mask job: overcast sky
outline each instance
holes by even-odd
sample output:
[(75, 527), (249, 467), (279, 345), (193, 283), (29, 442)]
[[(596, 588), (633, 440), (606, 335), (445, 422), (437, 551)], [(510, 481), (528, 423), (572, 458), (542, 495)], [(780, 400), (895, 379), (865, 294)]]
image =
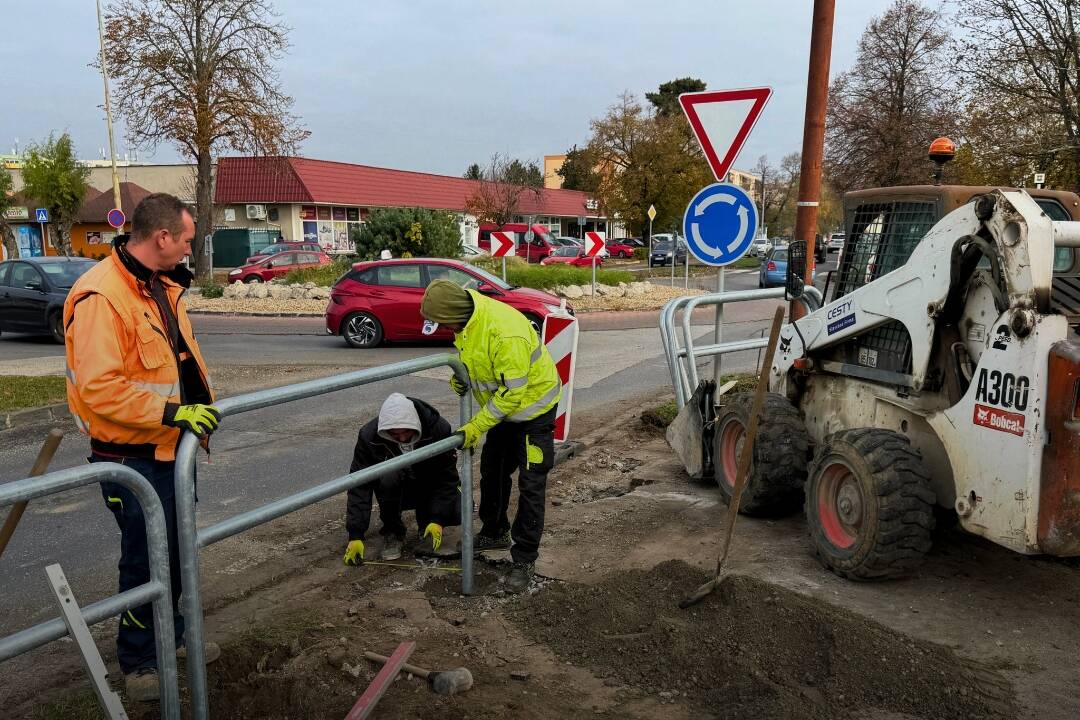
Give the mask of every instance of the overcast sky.
[[(812, 0), (666, 0), (646, 3), (635, 0), (275, 0), (283, 19), (292, 29), (292, 50), (280, 64), (283, 88), (295, 98), (295, 111), (312, 135), (301, 150), (309, 157), (458, 175), (472, 162), (483, 162), (495, 152), (536, 159), (587, 141), (590, 119), (601, 116), (625, 89), (640, 95), (666, 81), (687, 75), (701, 78), (713, 89), (768, 85), (775, 91), (736, 166), (749, 169), (762, 153), (774, 160), (800, 148)], [(95, 0), (4, 0), (7, 30), (0, 46), (0, 151), (46, 137), (52, 131), (69, 131), (81, 157), (96, 157), (107, 144), (100, 76), (89, 65), (98, 49)], [(832, 60), (833, 74), (851, 65), (858, 39), (868, 20), (889, 5), (891, 0), (838, 0)], [(152, 159), (170, 163), (181, 158), (173, 147), (160, 146)], [(119, 123), (118, 152), (130, 151)]]

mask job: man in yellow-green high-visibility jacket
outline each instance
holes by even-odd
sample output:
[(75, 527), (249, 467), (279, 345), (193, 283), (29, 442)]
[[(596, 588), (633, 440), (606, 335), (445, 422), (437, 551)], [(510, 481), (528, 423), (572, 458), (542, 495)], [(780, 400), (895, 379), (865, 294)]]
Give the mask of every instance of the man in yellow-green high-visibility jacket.
[[(476, 415), (459, 429), (465, 436), (465, 448), (475, 448), (484, 432), (488, 435), (481, 455), (480, 510), (482, 529), (473, 542), (475, 551), (510, 548), (513, 566), (507, 582), (511, 590), (522, 591), (531, 580), (543, 529), (547, 475), (553, 465), (555, 416), (562, 389), (556, 366), (529, 320), (516, 309), (473, 290), (467, 290), (447, 280), (436, 280), (427, 287), (420, 310), (426, 320), (444, 325), (455, 333), (454, 343), (469, 374), (473, 395), (480, 408)], [(512, 527), (507, 514), (514, 470), (518, 472), (519, 491), (517, 512)], [(460, 395), (468, 390), (452, 377), (451, 384)]]

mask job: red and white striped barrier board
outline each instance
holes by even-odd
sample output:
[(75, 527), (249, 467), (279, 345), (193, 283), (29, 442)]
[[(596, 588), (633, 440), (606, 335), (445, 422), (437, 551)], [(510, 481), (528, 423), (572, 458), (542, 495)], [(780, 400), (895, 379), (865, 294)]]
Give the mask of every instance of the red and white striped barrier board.
[(560, 400), (558, 405), (554, 436), (555, 442), (565, 442), (569, 436), (571, 410), (578, 335), (578, 324), (575, 317), (565, 312), (550, 313), (545, 319), (542, 334), (543, 340), (556, 365), (563, 386)]

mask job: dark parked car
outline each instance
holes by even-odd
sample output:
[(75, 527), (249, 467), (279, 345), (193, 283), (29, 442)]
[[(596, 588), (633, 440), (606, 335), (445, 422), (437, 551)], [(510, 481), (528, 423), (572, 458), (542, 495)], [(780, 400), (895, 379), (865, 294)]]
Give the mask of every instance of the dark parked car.
[(58, 343), (64, 343), (62, 320), (63, 305), (70, 289), (79, 277), (96, 264), (93, 259), (58, 257), (36, 257), (9, 261), (0, 263), (0, 331), (34, 334), (48, 334)]
[[(326, 332), (331, 335), (341, 335), (350, 346), (357, 348), (375, 347), (384, 341), (453, 340), (453, 333), (440, 325), (432, 336), (422, 334), (424, 320), (420, 313), (420, 304), (427, 285), (435, 279), (445, 279), (503, 302), (522, 312), (539, 332), (547, 315), (560, 309), (560, 298), (542, 291), (512, 286), (480, 268), (456, 260), (432, 258), (413, 258), (358, 263), (335, 283), (326, 312)], [(567, 312), (574, 313), (568, 305)]]
[(673, 242), (669, 240), (654, 241), (652, 253), (649, 259), (649, 266), (665, 266), (673, 263), (673, 254), (675, 264), (682, 265), (687, 262), (687, 248), (683, 241), (679, 239), (677, 249), (673, 250)]

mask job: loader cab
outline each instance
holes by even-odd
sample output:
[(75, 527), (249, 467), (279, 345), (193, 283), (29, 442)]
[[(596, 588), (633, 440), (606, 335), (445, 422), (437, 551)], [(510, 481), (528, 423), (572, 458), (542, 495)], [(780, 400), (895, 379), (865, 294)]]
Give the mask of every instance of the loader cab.
[[(844, 197), (846, 239), (837, 268), (827, 282), (826, 291), (828, 301), (839, 298), (906, 263), (916, 245), (933, 226), (950, 212), (998, 188), (988, 186), (926, 185), (881, 188), (849, 192)], [(1054, 310), (1068, 317), (1070, 324), (1080, 324), (1080, 254), (1073, 248), (1059, 248), (1055, 251), (1051, 305)], [(1043, 189), (1025, 189), (1052, 220), (1080, 220), (1080, 196), (1071, 192)]]
[[(918, 244), (934, 225), (952, 211), (998, 188), (987, 186), (926, 185), (880, 188), (849, 192), (844, 197), (846, 238), (837, 267), (826, 280), (825, 293), (827, 303), (844, 296), (905, 264)], [(911, 371), (911, 340), (901, 322), (891, 322), (827, 351), (829, 359), (856, 367), (869, 368), (882, 378), (888, 377), (900, 383)], [(1066, 316), (1072, 325), (1080, 327), (1080, 259), (1073, 248), (1059, 248), (1055, 255), (1051, 305), (1056, 312)], [(1080, 220), (1080, 196), (1070, 192), (1041, 189), (1026, 189), (1052, 220)]]

